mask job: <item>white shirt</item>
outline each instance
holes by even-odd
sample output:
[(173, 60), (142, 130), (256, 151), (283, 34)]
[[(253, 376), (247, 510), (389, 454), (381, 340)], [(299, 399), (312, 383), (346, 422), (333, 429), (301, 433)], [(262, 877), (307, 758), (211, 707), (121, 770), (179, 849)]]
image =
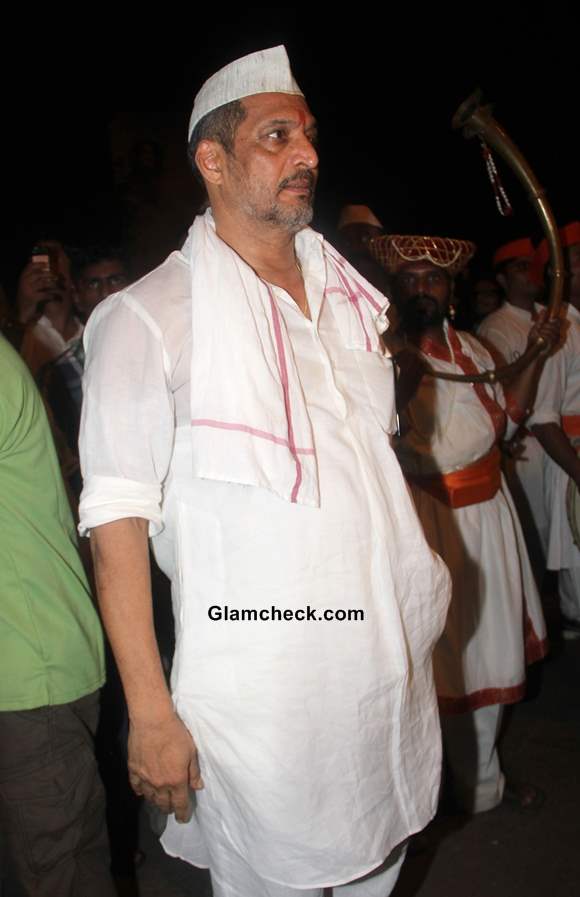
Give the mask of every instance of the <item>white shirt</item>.
[[(534, 411), (528, 422), (528, 426), (552, 423), (560, 425), (563, 416), (580, 416), (580, 314), (573, 305), (566, 305), (562, 317), (567, 326), (563, 346), (547, 359), (539, 382)], [(547, 554), (547, 567), (556, 570), (580, 566), (580, 551), (574, 542), (568, 519), (566, 504), (566, 494), (569, 481), (568, 474), (545, 452), (545, 499), (549, 517), (549, 528)], [(576, 436), (571, 440), (576, 447), (580, 442)]]
[(563, 346), (547, 358), (537, 392), (534, 411), (528, 425), (551, 423), (560, 424), (562, 416), (580, 415), (580, 314), (574, 306), (568, 304), (563, 307), (562, 320), (565, 328)]
[(536, 302), (533, 313), (505, 301), (501, 307), (484, 318), (477, 330), (477, 336), (486, 344), (491, 344), (502, 356), (506, 363), (510, 363), (518, 359), (526, 351), (529, 333), (534, 323), (534, 316), (546, 310)]
[[(421, 381), (420, 387), (406, 411), (410, 427), (397, 442), (397, 452), (404, 470), (415, 475), (447, 474), (464, 468), (487, 455), (498, 440), (491, 417), (485, 410), (472, 384), (446, 380), (425, 376)], [(479, 341), (466, 332), (458, 332), (457, 336), (464, 354), (475, 364), (478, 371), (494, 369), (496, 365), (489, 353)], [(486, 395), (504, 410), (506, 405), (503, 389), (500, 383), (482, 385)], [(426, 357), (428, 365), (448, 373), (463, 373), (463, 368), (453, 360), (447, 361)], [(517, 425), (506, 415), (506, 439), (515, 433)]]
[[(540, 546), (544, 552), (547, 548), (548, 532), (550, 524), (549, 515), (546, 511), (544, 472), (546, 456), (541, 444), (530, 433), (521, 434), (522, 450), (514, 459), (504, 459), (504, 468), (515, 497), (519, 513), (526, 532), (530, 552), (539, 568), (544, 563), (538, 555)], [(486, 317), (479, 326), (477, 335), (487, 345), (493, 346), (508, 364), (515, 361), (526, 351), (529, 334), (536, 316), (546, 311), (536, 302), (533, 313), (515, 306), (506, 301), (500, 308)], [(545, 379), (543, 372), (540, 383)]]
[[(290, 503), (264, 489), (193, 477), (189, 420), (191, 333), (190, 271), (185, 256), (175, 251), (163, 265), (128, 290), (101, 303), (90, 319), (86, 334), (87, 357), (81, 447), (85, 487), (80, 506), (81, 530), (127, 516), (148, 518), (158, 562), (172, 580), (177, 640), (171, 683), (176, 708), (197, 742), (205, 788), (196, 799), (211, 803), (231, 844), (261, 876), (299, 888), (345, 883), (377, 866), (397, 843), (424, 826), (436, 810), (440, 767), (439, 727), (430, 654), (445, 622), (449, 582), (444, 566), (428, 549), (387, 435), (392, 428), (392, 364), (379, 353), (346, 349), (334, 320), (331, 297), (309, 282), (313, 265), (301, 258), (313, 321), (309, 321), (281, 288), (273, 291), (289, 335), (313, 431), (320, 488), (320, 508)], [(237, 610), (303, 609), (364, 610), (364, 622), (244, 622), (210, 620), (210, 608), (227, 606)], [(162, 841), (167, 851), (202, 866), (209, 860), (196, 816), (185, 826), (171, 820)], [(312, 240), (310, 253), (322, 253), (319, 240)]]

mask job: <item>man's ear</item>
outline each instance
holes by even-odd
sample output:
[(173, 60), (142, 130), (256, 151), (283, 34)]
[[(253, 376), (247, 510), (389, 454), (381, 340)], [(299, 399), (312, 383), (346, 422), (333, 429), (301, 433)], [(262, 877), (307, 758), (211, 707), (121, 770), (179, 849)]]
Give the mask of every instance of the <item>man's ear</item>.
[(195, 162), (201, 174), (205, 181), (216, 185), (222, 183), (223, 157), (223, 148), (215, 141), (207, 139), (200, 141), (195, 153)]
[(500, 272), (496, 274), (496, 279), (502, 288), (507, 295), (507, 287), (508, 289), (507, 279), (504, 273)]

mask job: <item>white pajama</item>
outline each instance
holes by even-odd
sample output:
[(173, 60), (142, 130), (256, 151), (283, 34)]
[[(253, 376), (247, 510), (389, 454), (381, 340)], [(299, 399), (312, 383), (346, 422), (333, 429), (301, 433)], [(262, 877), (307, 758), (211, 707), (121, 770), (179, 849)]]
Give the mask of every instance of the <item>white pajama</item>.
[(505, 784), (505, 779), (500, 766), (497, 745), (503, 714), (503, 705), (495, 703), (464, 714), (442, 715), (441, 720), (443, 739), (446, 757), (453, 775), (453, 783), (455, 795), (459, 803), (467, 812), (476, 813), (490, 810), (501, 803)]
[(580, 567), (577, 566), (561, 569), (558, 574), (558, 585), (561, 611), (564, 617), (580, 624)]
[[(243, 857), (233, 849), (227, 838), (220, 831), (217, 819), (210, 821), (201, 813), (200, 818), (206, 830), (211, 830), (209, 857), (211, 873), (213, 897), (323, 897), (324, 888), (296, 888), (274, 882), (258, 876)], [(395, 885), (406, 853), (406, 843), (394, 849), (385, 862), (362, 879), (334, 887), (333, 891), (334, 897), (388, 897)]]

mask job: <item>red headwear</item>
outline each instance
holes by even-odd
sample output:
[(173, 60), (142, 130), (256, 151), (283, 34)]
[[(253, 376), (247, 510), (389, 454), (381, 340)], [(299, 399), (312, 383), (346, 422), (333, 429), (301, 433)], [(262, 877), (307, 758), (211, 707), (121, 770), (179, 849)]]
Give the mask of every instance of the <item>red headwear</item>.
[(560, 235), (563, 248), (567, 248), (573, 245), (580, 243), (580, 221), (574, 221), (560, 229)]
[(528, 238), (521, 238), (503, 245), (495, 251), (492, 262), (494, 268), (507, 261), (520, 258), (533, 258), (535, 251), (532, 241)]
[[(531, 268), (529, 274), (530, 277), (535, 283), (542, 284), (544, 279), (544, 270), (550, 256), (547, 238), (543, 238), (536, 250)], [(580, 244), (580, 222), (576, 221), (568, 224), (559, 231), (562, 246), (564, 249), (576, 244)]]

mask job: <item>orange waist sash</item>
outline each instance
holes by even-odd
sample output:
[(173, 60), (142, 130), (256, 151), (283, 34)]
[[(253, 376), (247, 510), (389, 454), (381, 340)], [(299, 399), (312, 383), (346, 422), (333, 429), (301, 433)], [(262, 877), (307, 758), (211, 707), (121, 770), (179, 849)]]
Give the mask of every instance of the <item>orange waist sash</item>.
[(451, 508), (459, 508), (491, 500), (500, 489), (501, 481), (500, 450), (495, 446), (488, 454), (465, 468), (448, 474), (423, 476), (407, 473), (405, 475), (408, 481), (419, 488), (425, 491)]
[(580, 436), (580, 415), (564, 415), (561, 419), (562, 428), (568, 437), (576, 437)]

